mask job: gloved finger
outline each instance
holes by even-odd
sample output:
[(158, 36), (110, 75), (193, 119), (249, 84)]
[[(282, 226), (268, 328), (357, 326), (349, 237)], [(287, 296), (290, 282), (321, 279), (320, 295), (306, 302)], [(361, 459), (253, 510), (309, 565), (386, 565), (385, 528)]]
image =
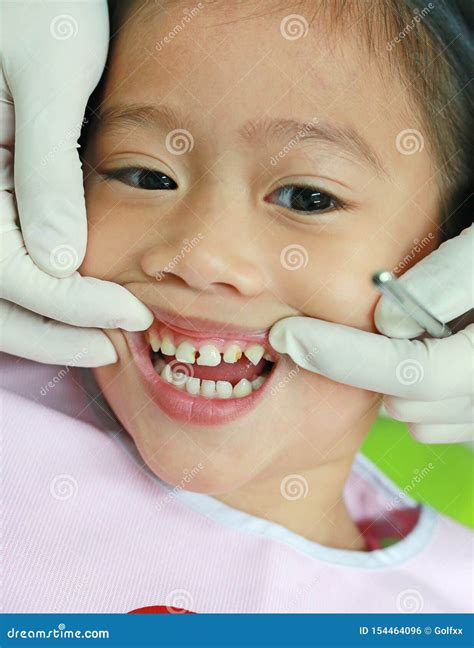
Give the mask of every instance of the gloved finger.
[[(472, 261), (474, 253), (474, 224), (456, 237), (445, 242), (437, 249), (420, 261), (401, 276), (398, 281), (429, 311), (442, 322), (446, 323), (465, 313), (474, 307), (474, 265)], [(375, 324), (378, 330), (385, 335), (396, 338), (415, 338), (424, 330), (394, 302), (384, 295), (377, 304), (374, 315)]]
[(270, 331), (270, 344), (279, 352), (289, 354), (295, 363), (306, 369), (323, 375), (338, 382), (381, 393), (415, 400), (432, 401), (469, 394), (472, 389), (472, 368), (474, 325), (446, 339), (399, 340), (337, 324), (306, 317), (291, 317), (277, 322)]
[[(25, 3), (24, 28), (15, 30), (15, 38), (21, 40), (14, 46), (6, 46), (4, 64), (15, 107), (15, 189), (24, 241), (29, 253), (39, 267), (55, 276), (68, 276), (78, 268), (85, 254), (87, 230), (81, 165), (77, 151), (77, 140), (81, 131), (87, 100), (98, 82), (104, 67), (107, 53), (109, 27), (106, 1), (94, 0), (94, 2), (57, 2)], [(57, 265), (53, 259), (65, 251), (69, 256), (70, 264)], [(15, 13), (11, 20), (19, 21), (18, 8), (9, 8), (7, 2), (6, 21), (10, 10)], [(34, 20), (34, 28), (26, 28)]]
[(83, 277), (77, 273), (70, 277), (59, 279), (46, 274), (36, 266), (22, 246), (21, 233), (17, 230), (3, 234), (2, 247), (15, 251), (2, 261), (1, 290), (1, 297), (34, 312), (59, 321), (77, 326), (104, 328), (121, 328), (132, 331), (145, 329), (149, 327), (153, 319), (151, 312), (131, 293), (120, 285), (90, 277)]
[(386, 396), (383, 401), (386, 411), (391, 418), (405, 422), (416, 423), (468, 423), (474, 420), (473, 400), (471, 395), (468, 395), (460, 397), (431, 402), (427, 401), (416, 401), (399, 398), (391, 396)]
[(455, 424), (427, 424), (415, 423), (413, 424), (408, 424), (408, 428), (412, 436), (418, 441), (425, 444), (448, 443), (460, 443), (474, 441), (474, 427), (473, 423)]
[(2, 332), (0, 339), (0, 350), (15, 355), (43, 363), (85, 367), (96, 367), (113, 363), (117, 361), (117, 355), (114, 347), (108, 337), (101, 331), (97, 329), (88, 329), (70, 326), (51, 320), (46, 320), (42, 317), (4, 300), (0, 300), (0, 324)]

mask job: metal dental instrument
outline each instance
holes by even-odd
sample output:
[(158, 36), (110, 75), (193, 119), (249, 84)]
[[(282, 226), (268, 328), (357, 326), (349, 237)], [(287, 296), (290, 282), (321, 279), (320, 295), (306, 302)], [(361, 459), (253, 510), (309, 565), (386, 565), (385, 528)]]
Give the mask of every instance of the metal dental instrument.
[(397, 302), (404, 312), (416, 321), (419, 326), (420, 326), (433, 337), (438, 338), (444, 338), (452, 335), (452, 330), (445, 324), (440, 321), (436, 318), (412, 296), (394, 276), (390, 271), (383, 270), (375, 273), (372, 277), (373, 284), (385, 295)]

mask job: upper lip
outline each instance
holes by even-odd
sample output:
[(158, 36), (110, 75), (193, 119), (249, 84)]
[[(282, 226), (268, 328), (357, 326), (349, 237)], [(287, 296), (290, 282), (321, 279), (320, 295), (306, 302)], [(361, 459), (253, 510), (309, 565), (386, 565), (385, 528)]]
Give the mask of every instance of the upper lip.
[(231, 324), (203, 318), (186, 316), (175, 313), (147, 304), (147, 306), (152, 312), (156, 319), (178, 332), (191, 337), (217, 337), (230, 340), (237, 338), (243, 340), (264, 343), (268, 343), (269, 328), (257, 330), (241, 327), (237, 327)]

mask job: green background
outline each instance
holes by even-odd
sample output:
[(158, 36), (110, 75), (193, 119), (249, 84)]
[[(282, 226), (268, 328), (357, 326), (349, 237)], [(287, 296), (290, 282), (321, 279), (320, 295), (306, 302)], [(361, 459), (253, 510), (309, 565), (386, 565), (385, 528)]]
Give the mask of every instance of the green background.
[(380, 416), (376, 421), (362, 447), (362, 452), (371, 460), (408, 495), (416, 500), (430, 505), (441, 513), (454, 519), (467, 526), (474, 528), (473, 500), (474, 496), (474, 454), (471, 449), (461, 444), (422, 444), (412, 438), (405, 424)]

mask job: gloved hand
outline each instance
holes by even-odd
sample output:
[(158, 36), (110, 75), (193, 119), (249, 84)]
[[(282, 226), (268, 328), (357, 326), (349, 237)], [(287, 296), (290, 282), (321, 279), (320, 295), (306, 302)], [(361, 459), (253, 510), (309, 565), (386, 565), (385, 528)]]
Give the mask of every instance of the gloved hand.
[[(411, 338), (422, 334), (422, 329), (395, 304), (384, 296), (378, 302), (375, 312), (375, 323), (381, 335), (306, 317), (292, 317), (277, 322), (270, 331), (270, 343), (277, 351), (289, 354), (295, 363), (308, 370), (325, 376), (338, 382), (385, 394), (384, 402), (387, 412), (394, 418), (408, 423), (409, 430), (417, 440), (427, 443), (453, 443), (471, 440), (474, 436), (473, 379), (474, 353), (474, 323), (447, 338), (415, 340), (390, 338)], [(405, 273), (400, 280), (419, 301), (436, 317), (444, 322), (448, 322), (472, 309), (474, 305), (473, 247), (474, 225), (465, 230), (457, 237), (446, 242)]]
[(122, 286), (92, 278), (81, 277), (76, 271), (85, 255), (87, 228), (81, 167), (77, 151), (77, 140), (81, 130), (86, 103), (104, 68), (108, 45), (108, 17), (106, 0), (87, 2), (26, 1), (4, 2), (1, 8), (2, 30), (0, 93), (0, 294), (1, 350), (43, 362), (91, 366), (112, 363), (117, 359), (114, 348), (103, 331), (83, 327), (145, 329), (152, 322), (152, 315), (145, 306)]

